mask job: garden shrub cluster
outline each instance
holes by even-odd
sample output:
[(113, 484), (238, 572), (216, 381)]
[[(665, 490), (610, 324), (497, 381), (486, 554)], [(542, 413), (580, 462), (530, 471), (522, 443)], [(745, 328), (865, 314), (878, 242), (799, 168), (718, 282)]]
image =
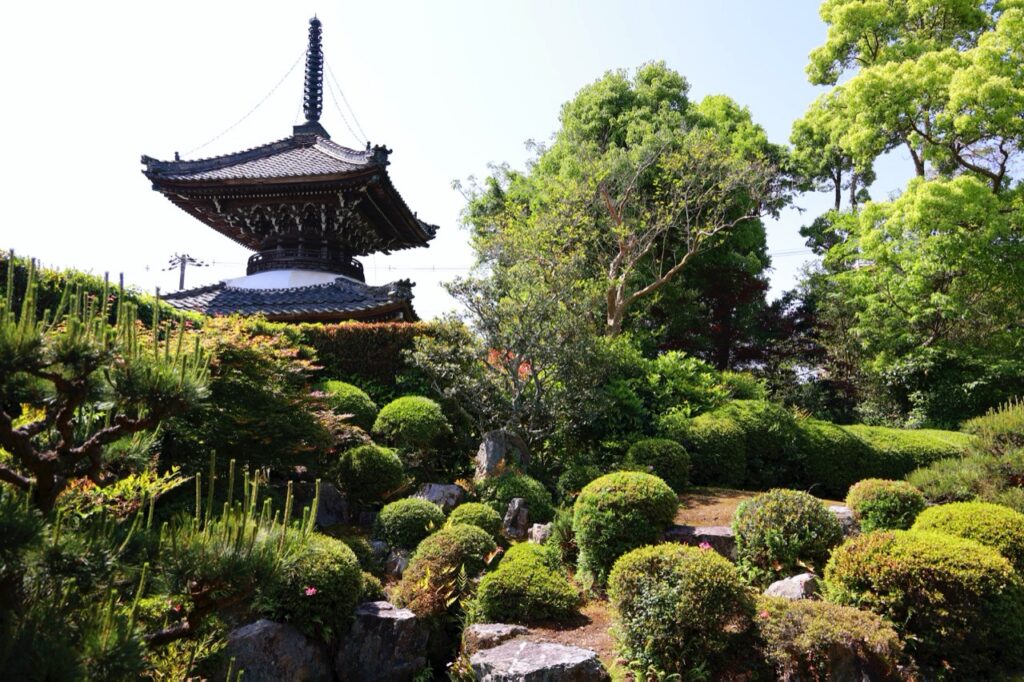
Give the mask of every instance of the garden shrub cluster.
[(689, 480), (690, 459), (685, 449), (674, 440), (653, 438), (640, 440), (631, 445), (626, 456), (627, 465), (637, 467), (650, 472), (662, 479), (677, 493), (682, 492), (688, 486)]
[(874, 532), (852, 538), (834, 551), (825, 570), (825, 593), (829, 601), (871, 610), (893, 622), (919, 666), (938, 672), (949, 666), (960, 679), (981, 679), (996, 672), (1015, 669), (1024, 662), (1024, 585), (1008, 560), (992, 549), (972, 540), (943, 533), (899, 530)]
[(997, 551), (1012, 564), (1020, 576), (1024, 579), (1024, 515), (1005, 506), (982, 502), (958, 502), (931, 507), (921, 512), (911, 530), (940, 532), (976, 541)]
[(371, 431), (379, 410), (377, 406), (366, 392), (354, 385), (339, 380), (327, 380), (320, 385), (321, 390), (326, 394), (326, 404), (337, 413), (352, 415), (351, 422), (365, 431)]
[(725, 655), (736, 640), (749, 626), (754, 610), (753, 599), (735, 567), (716, 552), (672, 543), (637, 548), (621, 556), (615, 563), (608, 580), (608, 594), (615, 613), (615, 625), (621, 653), (642, 676), (653, 670), (663, 674), (684, 674), (697, 668), (710, 675), (722, 668)]
[(378, 514), (375, 521), (375, 536), (392, 547), (407, 549), (413, 549), (425, 538), (443, 525), (446, 517), (440, 507), (432, 502), (418, 498), (411, 497), (400, 499), (385, 505)]
[(909, 529), (918, 515), (926, 507), (926, 500), (921, 491), (904, 481), (895, 481), (880, 479), (864, 479), (850, 488), (845, 502), (853, 512), (862, 532), (869, 532), (875, 530), (904, 530)]
[(493, 537), (497, 539), (501, 531), (503, 519), (496, 511), (486, 504), (478, 502), (467, 502), (461, 504), (451, 511), (448, 517), (447, 525), (468, 524), (481, 528)]
[(481, 581), (476, 596), (480, 618), (486, 622), (507, 622), (527, 624), (542, 621), (564, 621), (577, 613), (580, 601), (579, 595), (561, 571), (556, 558), (548, 549), (532, 543), (520, 543), (507, 550), (495, 571), (485, 574)]
[(330, 472), (338, 486), (348, 494), (351, 500), (363, 505), (368, 505), (380, 501), (402, 489), (407, 483), (402, 461), (393, 450), (375, 445), (363, 445), (343, 452)]
[(658, 477), (641, 472), (617, 472), (600, 477), (587, 485), (576, 499), (573, 509), (573, 529), (579, 549), (579, 572), (602, 587), (616, 559), (631, 549), (657, 541), (664, 529), (672, 523), (679, 505), (678, 497), (667, 484)]
[(732, 526), (735, 537), (738, 566), (756, 583), (765, 584), (798, 572), (805, 567), (820, 570), (827, 560), (831, 549), (842, 541), (842, 529), (834, 514), (819, 500), (806, 493), (783, 489), (775, 489), (740, 503), (736, 511)]
[(508, 471), (500, 475), (485, 479), (478, 484), (476, 490), (481, 502), (486, 504), (503, 517), (511, 500), (517, 497), (525, 499), (531, 523), (546, 523), (554, 517), (553, 501), (550, 493), (540, 482), (524, 474), (514, 471)]
[(668, 412), (659, 420), (659, 430), (664, 436), (682, 444), (691, 458), (691, 481), (697, 485), (719, 485), (737, 488), (745, 482), (747, 465), (744, 433), (741, 427), (729, 417), (712, 412), (703, 414), (691, 419), (684, 412)]
[(439, 404), (429, 398), (421, 396), (404, 396), (394, 400), (381, 408), (373, 425), (373, 433), (386, 443), (404, 451), (422, 451), (431, 449), (439, 443), (440, 439), (451, 433), (451, 428)]

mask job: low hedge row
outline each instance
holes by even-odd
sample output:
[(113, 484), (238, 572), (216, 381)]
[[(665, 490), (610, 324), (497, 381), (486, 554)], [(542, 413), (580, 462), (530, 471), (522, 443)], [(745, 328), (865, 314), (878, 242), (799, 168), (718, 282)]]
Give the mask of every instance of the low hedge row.
[(963, 455), (973, 440), (973, 436), (956, 432), (933, 430), (907, 430), (859, 425), (841, 426), (818, 420), (797, 418), (781, 406), (758, 400), (734, 400), (720, 408), (691, 419), (680, 413), (668, 413), (659, 420), (660, 434), (682, 444), (692, 460), (691, 480), (698, 485), (742, 486), (762, 489), (781, 486), (796, 486), (835, 496), (844, 496), (851, 485), (864, 478), (900, 479), (917, 468), (941, 459)]

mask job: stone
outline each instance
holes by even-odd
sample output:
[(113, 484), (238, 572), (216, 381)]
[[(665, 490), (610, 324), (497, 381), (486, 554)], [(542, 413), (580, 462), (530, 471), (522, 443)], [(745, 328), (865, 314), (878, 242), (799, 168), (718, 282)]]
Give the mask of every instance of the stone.
[(529, 529), (527, 534), (529, 541), (538, 544), (544, 544), (552, 534), (552, 525), (550, 522), (545, 524), (533, 524)]
[(234, 658), (233, 671), (244, 670), (244, 679), (248, 682), (275, 682), (279, 680), (292, 680), (300, 682), (330, 679), (330, 661), (326, 651), (291, 625), (261, 619), (253, 623), (233, 630), (228, 634), (225, 661)]
[(736, 544), (732, 529), (728, 526), (704, 526), (672, 525), (663, 535), (663, 541), (677, 542), (698, 547), (704, 545), (708, 546), (723, 556), (731, 560), (736, 560)]
[(528, 525), (528, 510), (525, 499), (516, 497), (510, 500), (506, 513), (504, 517), (502, 531), (505, 536), (511, 539), (521, 539), (526, 537)]
[(853, 512), (849, 507), (841, 505), (830, 505), (829, 509), (836, 517), (842, 528), (844, 536), (856, 535), (859, 531), (859, 524), (855, 517)]
[(772, 583), (763, 593), (768, 596), (781, 597), (792, 600), (808, 599), (818, 594), (820, 587), (820, 582), (818, 577), (811, 573), (804, 573)]
[(397, 579), (401, 577), (408, 565), (410, 560), (411, 552), (405, 549), (395, 548), (389, 552), (385, 562), (385, 571), (386, 575)]
[[(320, 499), (317, 509), (316, 525), (320, 528), (324, 528), (340, 524), (348, 524), (350, 520), (350, 507), (344, 494), (333, 484), (321, 482)], [(303, 508), (310, 506), (315, 498), (315, 482), (300, 479), (293, 481), (294, 504), (292, 514), (293, 518), (301, 518)]]
[(426, 483), (421, 486), (413, 496), (414, 497), (427, 500), (439, 506), (447, 514), (453, 509), (461, 503), (465, 496), (465, 491), (457, 485), (452, 484)]
[(511, 639), (528, 633), (528, 629), (521, 625), (493, 623), (471, 625), (464, 630), (462, 650), (465, 655), (471, 655), (479, 651), (495, 647)]
[(529, 450), (522, 438), (502, 430), (496, 430), (485, 433), (475, 459), (476, 466), (474, 478), (478, 480), (490, 477), (500, 473), (509, 463), (515, 463), (520, 469), (525, 471), (530, 461), (530, 455)]
[(370, 527), (374, 526), (378, 512), (372, 511), (360, 511), (356, 518), (357, 525), (364, 527)]
[(357, 607), (353, 624), (349, 634), (341, 642), (335, 661), (335, 672), (340, 682), (401, 682), (411, 680), (427, 666), (426, 654), (428, 641), (428, 631), (410, 610), (397, 608), (385, 601), (365, 602)]
[(470, 664), (477, 680), (483, 682), (603, 682), (611, 679), (595, 652), (588, 649), (548, 642), (538, 642), (520, 639), (515, 639), (494, 647), (477, 652), (470, 657)]

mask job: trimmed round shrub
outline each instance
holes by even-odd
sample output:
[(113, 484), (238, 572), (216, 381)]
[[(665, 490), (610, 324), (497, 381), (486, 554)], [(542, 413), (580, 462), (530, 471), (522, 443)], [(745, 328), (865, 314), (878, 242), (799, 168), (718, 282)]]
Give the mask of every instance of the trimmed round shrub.
[(798, 430), (797, 449), (801, 454), (804, 470), (798, 480), (805, 486), (817, 493), (830, 495), (840, 499), (846, 496), (849, 487), (873, 473), (873, 453), (868, 444), (843, 428), (829, 422), (809, 418), (796, 420)]
[(921, 512), (913, 526), (913, 530), (935, 531), (973, 540), (996, 550), (1012, 564), (1020, 575), (1024, 578), (1024, 515), (1005, 506), (982, 502), (959, 502), (932, 507)]
[(926, 500), (921, 491), (904, 481), (895, 481), (880, 479), (865, 479), (854, 485), (850, 490), (846, 498), (846, 504), (853, 512), (858, 521), (862, 532), (869, 532), (875, 530), (906, 530), (913, 524), (916, 517), (926, 507)]
[(364, 570), (361, 572), (362, 582), (362, 589), (361, 602), (387, 600), (387, 596), (381, 580), (373, 574)]
[(312, 534), (298, 551), (289, 558), (275, 575), (266, 592), (270, 614), (273, 618), (287, 621), (306, 634), (331, 642), (345, 632), (353, 612), (363, 593), (364, 588), (363, 575), (355, 555), (345, 543), (324, 535)]
[(530, 623), (548, 620), (564, 620), (577, 614), (580, 601), (578, 593), (558, 569), (552, 555), (539, 545), (528, 543), (521, 543), (511, 548), (504, 556), (496, 571), (486, 574), (480, 582), (477, 593), (477, 602), (480, 617), (486, 622)]
[(657, 438), (637, 441), (629, 448), (626, 458), (626, 462), (631, 465), (642, 467), (661, 478), (676, 492), (681, 492), (687, 487), (689, 480), (690, 459), (685, 449), (675, 441), (669, 439)]
[(443, 525), (445, 521), (444, 513), (438, 505), (420, 498), (404, 498), (385, 505), (378, 514), (375, 524), (375, 536), (393, 547), (408, 549), (416, 548), (419, 542)]
[(575, 464), (569, 466), (559, 477), (557, 483), (557, 493), (563, 501), (573, 501), (579, 493), (587, 484), (605, 473), (601, 466), (594, 464)]
[(327, 380), (321, 385), (321, 389), (326, 395), (326, 401), (333, 411), (339, 414), (352, 414), (351, 422), (368, 432), (372, 428), (378, 413), (378, 407), (366, 392), (356, 386), (342, 381), (334, 380)]
[(942, 533), (898, 530), (873, 532), (852, 538), (834, 551), (825, 571), (825, 595), (832, 602), (871, 610), (893, 622), (918, 664), (939, 672), (948, 665), (960, 679), (976, 679), (995, 671), (1013, 670), (1024, 661), (1024, 586), (1009, 562), (997, 552), (975, 541)]
[(366, 504), (377, 502), (401, 488), (406, 481), (402, 462), (393, 450), (375, 445), (362, 445), (342, 453), (332, 471), (339, 486), (356, 502)]
[(851, 607), (815, 600), (791, 600), (783, 598), (762, 596), (758, 599), (756, 624), (762, 652), (767, 662), (774, 668), (777, 680), (827, 680), (844, 679), (849, 673), (851, 663), (864, 674), (862, 678), (876, 680), (898, 680), (903, 645), (893, 626), (876, 614)]
[(737, 564), (755, 583), (764, 584), (798, 572), (806, 567), (819, 568), (825, 564), (831, 549), (843, 541), (842, 529), (834, 514), (818, 499), (804, 492), (784, 489), (774, 489), (743, 502), (737, 508), (732, 525), (736, 542)]
[(354, 553), (362, 570), (374, 574), (381, 574), (383, 570), (381, 558), (375, 554), (373, 549), (368, 540), (365, 536), (359, 535), (340, 534), (332, 536), (347, 545)]
[(503, 520), (501, 516), (493, 509), (485, 504), (477, 502), (467, 502), (458, 506), (449, 514), (448, 525), (465, 524), (473, 525), (482, 529), (495, 538), (500, 534)]
[(609, 577), (608, 590), (618, 634), (619, 654), (645, 672), (652, 667), (661, 672), (683, 674), (698, 667), (712, 674), (719, 668), (728, 649), (738, 635), (747, 630), (753, 611), (753, 600), (734, 566), (715, 552), (672, 543), (633, 549), (616, 560)]
[(696, 485), (717, 485), (733, 487), (742, 485), (746, 476), (747, 458), (744, 431), (734, 419), (715, 413), (706, 413), (692, 419), (679, 412), (670, 412), (659, 419), (658, 427), (661, 434), (681, 444), (689, 455), (691, 462), (690, 481)]
[(496, 549), (495, 541), (483, 530), (473, 525), (464, 524), (445, 527), (423, 540), (416, 549), (393, 595), (396, 605), (409, 608), (419, 616), (438, 615), (445, 612), (450, 605), (448, 599), (458, 585), (460, 569), (464, 569), (467, 576), (472, 579), (483, 570), (489, 557)]
[(634, 548), (657, 541), (665, 528), (672, 523), (679, 505), (679, 498), (664, 481), (653, 475), (641, 472), (615, 472), (594, 480), (583, 489), (574, 504), (573, 527), (579, 549), (579, 567), (582, 574), (603, 586), (616, 559)]
[(373, 425), (373, 433), (389, 444), (401, 449), (416, 450), (426, 450), (432, 448), (442, 437), (451, 433), (451, 428), (439, 404), (431, 399), (420, 396), (405, 396), (390, 402), (381, 409)]
[(485, 479), (477, 485), (477, 492), (480, 499), (503, 517), (511, 500), (517, 497), (525, 499), (528, 510), (530, 523), (546, 523), (554, 517), (553, 501), (550, 494), (539, 481), (519, 472), (509, 471), (498, 476)]

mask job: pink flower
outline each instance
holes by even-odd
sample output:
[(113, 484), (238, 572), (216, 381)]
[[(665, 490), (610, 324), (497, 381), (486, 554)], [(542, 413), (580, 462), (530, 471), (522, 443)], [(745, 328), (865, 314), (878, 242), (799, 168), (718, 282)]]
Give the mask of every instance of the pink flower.
[(317, 589), (315, 587), (307, 586), (304, 590), (305, 597), (306, 596), (313, 596), (317, 593)]
[(699, 549), (703, 550), (704, 551), (712, 550), (713, 549), (710, 543), (704, 541), (699, 544)]
[(768, 611), (764, 610), (759, 613), (760, 618), (769, 618), (770, 615)]

